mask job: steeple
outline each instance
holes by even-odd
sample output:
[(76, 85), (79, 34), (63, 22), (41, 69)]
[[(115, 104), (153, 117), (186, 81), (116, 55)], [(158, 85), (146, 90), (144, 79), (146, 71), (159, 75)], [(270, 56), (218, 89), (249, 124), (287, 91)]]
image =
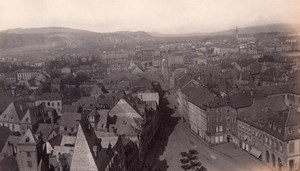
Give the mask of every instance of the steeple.
[(235, 31), (236, 38), (240, 37), (239, 36), (239, 31), (237, 25)]

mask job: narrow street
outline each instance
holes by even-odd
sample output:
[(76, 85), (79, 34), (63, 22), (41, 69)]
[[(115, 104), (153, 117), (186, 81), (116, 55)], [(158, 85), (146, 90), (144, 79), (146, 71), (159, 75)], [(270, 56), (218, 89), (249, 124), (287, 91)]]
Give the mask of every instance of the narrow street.
[(183, 170), (181, 167), (180, 159), (182, 158), (180, 152), (187, 151), (191, 149), (195, 149), (199, 152), (198, 156), (198, 160), (210, 171), (220, 171), (218, 170), (227, 171), (268, 171), (268, 167), (267, 167), (261, 162), (256, 159), (252, 156), (246, 153), (240, 149), (236, 149), (232, 144), (225, 144), (219, 145), (213, 148), (209, 148), (204, 142), (187, 127), (173, 109), (175, 105), (172, 105), (173, 100), (170, 95), (167, 100), (172, 104), (168, 104), (168, 108), (170, 109), (170, 113), (167, 112), (163, 117), (162, 122), (162, 126), (160, 134), (159, 132), (160, 137), (164, 137), (157, 141), (154, 146), (151, 150), (146, 161), (148, 167), (143, 170), (162, 170), (179, 171)]

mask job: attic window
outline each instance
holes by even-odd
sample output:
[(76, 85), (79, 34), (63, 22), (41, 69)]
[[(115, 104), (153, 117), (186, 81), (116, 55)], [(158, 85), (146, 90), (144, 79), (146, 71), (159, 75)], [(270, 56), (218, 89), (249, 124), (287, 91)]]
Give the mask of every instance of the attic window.
[(281, 134), (282, 129), (280, 126), (278, 129), (279, 134), (280, 132)]
[(29, 140), (29, 137), (26, 137), (25, 142), (29, 142), (30, 138)]
[(273, 128), (274, 132), (277, 128), (277, 126), (274, 122)]
[(288, 128), (288, 133), (291, 134), (292, 134), (292, 129), (290, 128)]
[(272, 122), (270, 120), (268, 124), (269, 128), (272, 128)]

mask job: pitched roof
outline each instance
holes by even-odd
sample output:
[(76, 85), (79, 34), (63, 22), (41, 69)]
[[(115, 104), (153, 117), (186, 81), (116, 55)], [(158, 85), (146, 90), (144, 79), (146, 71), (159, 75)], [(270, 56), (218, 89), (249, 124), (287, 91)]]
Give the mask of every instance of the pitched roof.
[(62, 98), (60, 94), (55, 92), (50, 92), (52, 93), (44, 93), (37, 98), (37, 100), (52, 100), (50, 101), (55, 100), (62, 100)]
[(50, 134), (55, 127), (58, 127), (53, 125), (53, 124), (42, 123), (39, 123), (36, 133), (37, 134), (39, 135), (40, 133), (44, 141), (47, 141), (48, 139), (49, 134)]
[(0, 116), (0, 119), (5, 122), (8, 122), (19, 123), (22, 119), (26, 113), (27, 109), (28, 109), (28, 105), (23, 101), (18, 100), (11, 103)]
[(16, 160), (16, 157), (10, 156), (11, 157), (6, 157), (2, 160), (0, 162), (0, 170), (7, 171), (15, 171), (19, 170), (18, 164)]
[(77, 127), (78, 124), (81, 119), (81, 115), (80, 113), (70, 112), (65, 112), (63, 113), (62, 114), (60, 124), (61, 126), (68, 127)]
[(184, 75), (176, 80), (176, 84), (178, 88), (182, 88), (188, 84), (189, 82), (193, 80), (193, 79), (192, 75), (188, 74)]
[(9, 137), (11, 134), (12, 136), (12, 133), (9, 128), (2, 126), (0, 126), (0, 138), (1, 136), (0, 141), (0, 153), (5, 143)]
[(239, 92), (230, 96), (230, 103), (232, 107), (237, 109), (242, 108), (248, 107), (252, 105), (253, 101), (253, 97), (247, 92)]
[(199, 107), (203, 109), (204, 108), (207, 106), (208, 102), (212, 101), (216, 96), (216, 94), (212, 92), (207, 88), (202, 86), (198, 86), (192, 85), (194, 86), (190, 87), (190, 91), (186, 93), (189, 102), (190, 102)]
[(91, 152), (89, 145), (82, 129), (81, 125), (79, 125), (78, 129), (74, 151), (72, 158), (71, 166), (70, 171), (98, 171), (98, 169), (92, 153)]
[(9, 105), (9, 104), (13, 103), (11, 102), (18, 100), (12, 95), (11, 91), (8, 91), (0, 93), (0, 115)]
[(27, 130), (21, 139), (18, 144), (29, 144), (36, 145), (37, 143), (37, 141), (33, 135), (31, 129), (27, 129)]

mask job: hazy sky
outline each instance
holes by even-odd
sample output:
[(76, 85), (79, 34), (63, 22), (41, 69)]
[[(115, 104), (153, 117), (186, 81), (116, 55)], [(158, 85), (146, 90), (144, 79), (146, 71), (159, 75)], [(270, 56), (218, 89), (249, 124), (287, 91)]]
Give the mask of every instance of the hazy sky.
[(259, 25), (271, 23), (297, 23), (296, 19), (300, 17), (300, 0), (0, 0), (0, 30), (16, 28), (59, 26), (90, 30), (100, 32), (110, 32), (124, 30), (134, 31), (141, 30), (150, 32), (173, 33), (206, 32), (218, 31), (233, 28), (237, 26), (241, 27), (255, 25)]

